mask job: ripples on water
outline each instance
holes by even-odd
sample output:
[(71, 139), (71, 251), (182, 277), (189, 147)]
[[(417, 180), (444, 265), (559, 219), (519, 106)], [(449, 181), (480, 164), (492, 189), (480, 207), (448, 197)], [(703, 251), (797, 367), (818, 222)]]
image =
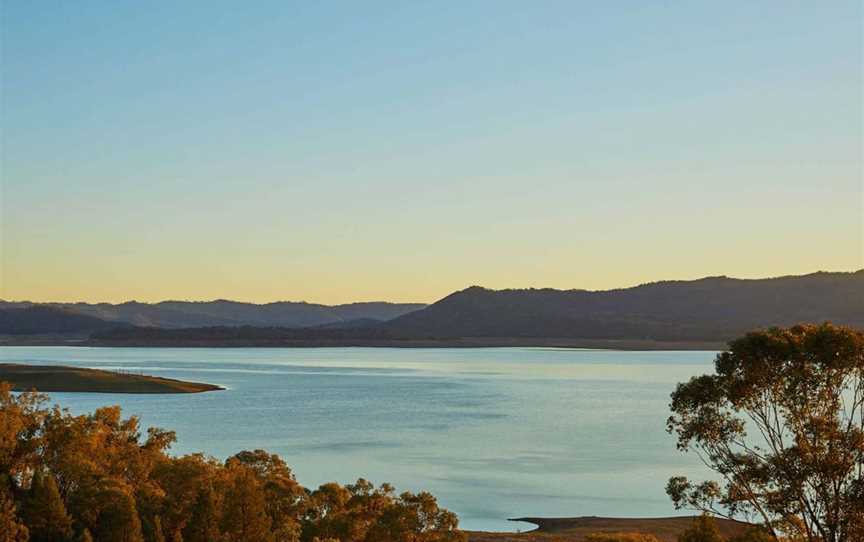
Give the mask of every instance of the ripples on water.
[(377, 483), (389, 481), (399, 489), (430, 490), (446, 506), (459, 514), (463, 528), (482, 530), (514, 530), (507, 516), (666, 516), (676, 514), (663, 490), (668, 477), (678, 474), (705, 476), (696, 459), (676, 452), (673, 438), (665, 433), (669, 396), (676, 382), (710, 371), (714, 352), (630, 352), (531, 348), (449, 349), (326, 348), (322, 349), (179, 349), (39, 347), (1, 347), (0, 361), (72, 365), (128, 371), (220, 384), (229, 390), (193, 395), (52, 394), (52, 399), (78, 414), (109, 404), (120, 404), (127, 415), (139, 415), (144, 424), (174, 429), (179, 435), (174, 454), (202, 451), (222, 459), (242, 449), (262, 448), (283, 455), (303, 485), (312, 486), (334, 480), (344, 483), (361, 476)]

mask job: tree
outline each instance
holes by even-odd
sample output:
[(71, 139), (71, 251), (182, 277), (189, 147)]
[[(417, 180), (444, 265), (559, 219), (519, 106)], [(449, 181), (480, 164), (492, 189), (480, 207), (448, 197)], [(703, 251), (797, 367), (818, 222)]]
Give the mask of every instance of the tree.
[(452, 512), (440, 509), (434, 496), (427, 492), (415, 493), (405, 492), (396, 499), (391, 500), (382, 510), (366, 534), (365, 541), (370, 542), (401, 542), (407, 540), (419, 542), (465, 542), (467, 536), (458, 529), (458, 520)]
[(340, 540), (353, 540), (359, 537), (361, 533), (352, 532), (352, 528), (358, 522), (350, 521), (346, 512), (352, 495), (348, 489), (334, 482), (322, 485), (310, 494), (309, 505), (304, 518), (302, 537), (303, 542), (309, 542), (317, 538), (321, 540), (335, 539)]
[(217, 506), (214, 493), (210, 486), (205, 486), (200, 490), (191, 513), (191, 516), (182, 537), (185, 542), (211, 542), (220, 538), (218, 514)]
[(725, 517), (743, 516), (760, 519), (774, 539), (783, 534), (811, 542), (845, 542), (864, 529), (864, 448), (864, 333), (827, 324), (752, 332), (730, 343), (729, 350), (716, 356), (714, 374), (701, 376), (679, 385), (673, 394), (668, 429), (677, 435), (679, 450), (696, 452), (706, 465), (719, 474), (722, 480), (694, 483), (681, 476), (670, 479), (667, 491), (677, 507), (709, 511)]
[(175, 458), (164, 458), (157, 463), (151, 474), (151, 482), (163, 492), (163, 497), (157, 505), (150, 507), (151, 511), (157, 510), (160, 515), (164, 534), (169, 541), (176, 537), (174, 533), (183, 532), (188, 526), (201, 492), (206, 486), (214, 499), (212, 479), (221, 467), (219, 463), (200, 454), (193, 454)]
[(246, 466), (235, 466), (230, 469), (231, 482), (226, 493), (222, 518), (222, 531), (233, 542), (268, 542), (272, 540), (271, 521), (266, 512), (266, 505), (264, 493), (254, 471)]
[(290, 469), (278, 455), (270, 454), (263, 450), (243, 451), (229, 458), (226, 463), (229, 468), (240, 465), (252, 470), (261, 484), (265, 495), (266, 511), (270, 519), (274, 542), (297, 542), (300, 537), (301, 526), (299, 521), (299, 517), (305, 507), (304, 501), (306, 497), (306, 493), (294, 477)]
[(433, 495), (405, 493), (397, 497), (393, 488), (386, 483), (378, 487), (362, 479), (351, 485), (325, 484), (313, 493), (300, 485), (282, 458), (261, 450), (240, 452), (223, 463), (197, 453), (176, 458), (165, 453), (175, 438), (173, 432), (150, 428), (144, 438), (136, 417), (123, 419), (119, 407), (101, 407), (91, 414), (73, 415), (59, 407), (45, 408), (45, 397), (35, 393), (12, 394), (8, 385), (0, 382), (0, 542), (123, 542), (311, 542), (315, 540), (365, 542), (456, 542), (464, 540), (455, 515), (438, 507)]
[(72, 537), (72, 519), (68, 514), (61, 498), (53, 475), (43, 473), (41, 470), (35, 472), (22, 512), (22, 517), (29, 530), (31, 542), (65, 542)]
[(678, 542), (724, 542), (723, 538), (720, 533), (713, 518), (706, 514), (702, 514), (694, 520), (691, 526), (678, 536)]
[(15, 503), (8, 489), (8, 483), (4, 480), (5, 476), (0, 476), (0, 542), (28, 542), (29, 538), (28, 528), (20, 520), (17, 514)]
[(41, 431), (43, 423), (49, 412), (44, 406), (47, 401), (47, 396), (33, 392), (26, 392), (16, 395), (11, 393), (11, 384), (0, 381), (0, 473), (5, 473), (12, 481), (27, 478), (35, 469), (43, 442)]
[(78, 528), (88, 529), (98, 542), (142, 542), (143, 538), (140, 519), (134, 498), (129, 487), (117, 479), (88, 477), (74, 482), (75, 490), (70, 496), (69, 509)]
[(102, 488), (99, 495), (100, 506), (96, 534), (96, 539), (100, 542), (143, 542), (143, 538), (140, 521), (135, 504), (134, 498), (118, 484), (111, 484)]
[[(166, 538), (164, 532), (160, 515), (155, 515), (145, 521), (142, 517), (141, 522), (143, 537), (146, 542), (166, 542)], [(140, 512), (138, 517), (141, 517)]]

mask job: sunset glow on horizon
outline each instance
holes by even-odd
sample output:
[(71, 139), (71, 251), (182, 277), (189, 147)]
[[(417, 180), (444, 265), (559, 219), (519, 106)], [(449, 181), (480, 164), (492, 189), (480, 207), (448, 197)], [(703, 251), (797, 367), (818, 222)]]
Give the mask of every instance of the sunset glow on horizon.
[(449, 4), (259, 2), (251, 6), (219, 1), (182, 3), (6, 3), (2, 13), (2, 154), (0, 158), (0, 299), (40, 301), (285, 300), (333, 304), (359, 301), (430, 302), (470, 285), (500, 288), (612, 289), (653, 281), (723, 275), (756, 278), (864, 268), (864, 84), (862, 80), (862, 4), (793, 2), (644, 4), (482, 2)]

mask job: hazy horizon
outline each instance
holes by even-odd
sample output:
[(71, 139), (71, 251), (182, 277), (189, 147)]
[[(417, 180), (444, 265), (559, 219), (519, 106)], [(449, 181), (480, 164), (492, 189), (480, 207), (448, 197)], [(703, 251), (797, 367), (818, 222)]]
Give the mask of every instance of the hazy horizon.
[(843, 0), (829, 5), (774, 1), (733, 5), (545, 2), (532, 5), (513, 1), (415, 5), (382, 2), (340, 5), (265, 1), (247, 7), (222, 0), (211, 2), (124, 4), (98, 1), (63, 4), (5, 3), (1, 12), (0, 299), (61, 302), (228, 298), (256, 302), (290, 299), (329, 304), (363, 301), (430, 302), (467, 286), (608, 289), (656, 281), (722, 275), (753, 278), (864, 268), (864, 126), (861, 3)]

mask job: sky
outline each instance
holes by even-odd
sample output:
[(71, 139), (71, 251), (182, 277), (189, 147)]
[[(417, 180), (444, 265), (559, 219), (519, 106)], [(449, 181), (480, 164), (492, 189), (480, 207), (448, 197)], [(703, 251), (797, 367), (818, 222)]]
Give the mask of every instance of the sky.
[(107, 302), (226, 298), (249, 301), (300, 300), (328, 303), (371, 300), (430, 302), (468, 286), (608, 289), (658, 280), (723, 275), (751, 278), (864, 268), (864, 110), (862, 5), (859, 1), (617, 2), (576, 1), (300, 2), (283, 1), (0, 2), (0, 299)]

